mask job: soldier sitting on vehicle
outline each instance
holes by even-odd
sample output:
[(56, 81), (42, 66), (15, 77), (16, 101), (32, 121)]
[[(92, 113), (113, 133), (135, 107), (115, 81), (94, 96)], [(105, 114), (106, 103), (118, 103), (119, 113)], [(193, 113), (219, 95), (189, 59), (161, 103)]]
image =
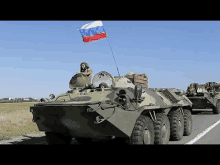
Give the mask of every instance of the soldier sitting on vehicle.
[(84, 75), (89, 77), (90, 79), (92, 76), (93, 70), (91, 69), (89, 69), (89, 67), (88, 63), (84, 62), (83, 61), (80, 65), (80, 73), (82, 73)]
[(195, 94), (196, 92), (196, 90), (193, 84), (192, 83), (189, 87), (188, 85), (187, 93), (190, 94)]
[(219, 87), (215, 89), (215, 91), (217, 95), (217, 97), (220, 97), (220, 87)]
[(69, 83), (69, 87), (71, 88), (80, 87), (84, 87), (88, 85), (91, 85), (91, 80), (93, 71), (90, 69), (89, 68), (88, 64), (86, 62), (82, 62), (80, 65), (80, 72), (77, 72), (71, 79)]
[(219, 94), (218, 92), (218, 97), (220, 97), (220, 88), (219, 86), (218, 90)]

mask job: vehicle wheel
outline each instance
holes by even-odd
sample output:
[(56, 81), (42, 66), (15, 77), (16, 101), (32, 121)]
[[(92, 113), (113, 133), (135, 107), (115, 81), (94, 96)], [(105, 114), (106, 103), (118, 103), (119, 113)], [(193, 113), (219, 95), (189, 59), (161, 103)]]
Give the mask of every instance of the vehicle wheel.
[(136, 122), (134, 127), (130, 138), (129, 143), (134, 145), (139, 144), (145, 145), (148, 144), (154, 144), (154, 127), (153, 122), (150, 117), (142, 115), (140, 115)]
[(75, 138), (79, 143), (86, 144), (91, 144), (92, 142), (92, 138)]
[(220, 101), (218, 101), (216, 107), (213, 107), (213, 114), (219, 114), (220, 112)]
[(189, 136), (191, 134), (192, 130), (192, 118), (191, 111), (187, 109), (183, 109), (184, 115), (183, 114), (184, 122), (184, 131), (183, 135), (185, 136)]
[(65, 144), (70, 145), (71, 141), (72, 141), (72, 137), (68, 136), (64, 136), (64, 135), (60, 133), (46, 132), (45, 133), (46, 136), (45, 137), (46, 142), (50, 145), (59, 144)]
[(161, 113), (157, 113), (156, 116), (157, 121), (154, 122), (155, 139), (154, 142), (156, 144), (168, 144), (170, 136), (170, 124), (169, 119), (166, 114)]
[(184, 131), (184, 121), (182, 113), (179, 110), (175, 109), (177, 110), (172, 110), (168, 113), (168, 117), (170, 122), (170, 140), (173, 141), (180, 141), (182, 139)]

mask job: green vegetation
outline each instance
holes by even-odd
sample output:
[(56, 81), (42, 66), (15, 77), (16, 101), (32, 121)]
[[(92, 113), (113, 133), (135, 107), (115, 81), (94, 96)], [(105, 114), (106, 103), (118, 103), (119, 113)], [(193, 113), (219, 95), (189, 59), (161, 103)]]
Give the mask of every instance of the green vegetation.
[(0, 103), (16, 103), (29, 102), (38, 102), (40, 101), (36, 99), (32, 99), (26, 100), (22, 98), (18, 99), (10, 99), (12, 100), (4, 99), (0, 99)]
[(9, 113), (14, 112), (20, 110), (25, 110), (29, 112), (30, 114), (30, 109), (29, 111), (30, 106), (32, 106), (36, 103), (24, 102), (22, 103), (13, 103), (15, 104), (7, 103), (0, 103), (0, 116), (2, 112), (3, 113)]

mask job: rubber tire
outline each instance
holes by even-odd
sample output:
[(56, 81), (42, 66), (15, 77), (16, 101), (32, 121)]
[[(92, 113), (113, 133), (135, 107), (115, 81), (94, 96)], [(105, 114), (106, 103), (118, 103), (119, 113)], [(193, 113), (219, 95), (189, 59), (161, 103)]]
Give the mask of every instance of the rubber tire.
[[(170, 123), (170, 141), (179, 141), (183, 138), (184, 128), (184, 123), (183, 114), (178, 110), (170, 110), (169, 114), (168, 112), (168, 116)], [(178, 123), (179, 119), (181, 123), (181, 127), (178, 127)]]
[(152, 119), (148, 116), (140, 115), (137, 120), (134, 126), (131, 136), (129, 140), (129, 144), (134, 145), (147, 145), (143, 142), (144, 138), (144, 128), (147, 127), (149, 131), (150, 135), (150, 139), (148, 144), (154, 144), (154, 127)]
[(84, 144), (91, 144), (92, 142), (92, 138), (75, 138), (79, 143)]
[(184, 122), (184, 131), (183, 136), (189, 136), (192, 132), (192, 118), (191, 111), (187, 109), (183, 109), (184, 115), (183, 114)]
[(72, 141), (72, 137), (68, 136), (65, 136), (60, 133), (49, 132), (45, 132), (45, 139), (49, 146), (50, 145), (57, 145), (61, 144), (64, 145), (62, 144), (66, 145), (70, 145), (71, 141)]
[[(157, 113), (156, 116), (157, 121), (154, 122), (154, 126), (155, 136), (154, 144), (167, 144), (169, 143), (170, 135), (170, 125), (169, 118), (167, 117), (168, 116), (162, 113)], [(167, 132), (166, 137), (164, 140), (162, 137), (162, 128), (165, 123), (167, 126)]]
[(216, 107), (213, 107), (213, 114), (219, 114), (220, 112), (220, 101), (218, 101)]

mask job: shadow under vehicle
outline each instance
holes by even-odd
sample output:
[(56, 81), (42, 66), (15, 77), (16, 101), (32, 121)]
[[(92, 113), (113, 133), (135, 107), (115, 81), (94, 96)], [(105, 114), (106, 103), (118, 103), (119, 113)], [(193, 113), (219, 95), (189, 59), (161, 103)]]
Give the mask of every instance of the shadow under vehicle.
[(213, 111), (213, 114), (219, 114), (220, 112), (220, 83), (214, 82), (208, 82), (204, 84), (192, 83), (187, 87), (186, 95), (191, 102), (193, 103), (192, 108), (193, 109), (210, 109), (210, 107)]
[(71, 139), (74, 138), (81, 143), (90, 144), (93, 140), (108, 141), (112, 139), (118, 140), (126, 144), (168, 144), (169, 140), (177, 141), (181, 140), (183, 136), (187, 136), (191, 134), (192, 128), (192, 123), (191, 110), (192, 104), (190, 100), (184, 95), (184, 91), (179, 89), (160, 89), (146, 88), (139, 84), (134, 85), (131, 80), (123, 76), (115, 76), (114, 78), (107, 72), (102, 71), (95, 75), (91, 84), (89, 78), (85, 77), (81, 74), (77, 74), (70, 80), (69, 84), (70, 90), (58, 96), (51, 94), (49, 99), (41, 99), (42, 102), (30, 107), (33, 117), (33, 121), (37, 124), (39, 131), (45, 131), (46, 137), (46, 141), (50, 144), (70, 144)]

